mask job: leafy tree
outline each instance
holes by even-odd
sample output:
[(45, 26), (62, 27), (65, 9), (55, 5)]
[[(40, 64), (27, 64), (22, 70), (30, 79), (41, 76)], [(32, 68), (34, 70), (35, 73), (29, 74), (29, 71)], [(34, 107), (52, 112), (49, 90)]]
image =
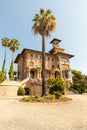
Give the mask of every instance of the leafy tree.
[(56, 78), (50, 78), (48, 79), (48, 83), (50, 86), (49, 93), (51, 94), (55, 94), (56, 98), (58, 98), (65, 93), (65, 90), (66, 86), (64, 80), (59, 76)]
[(0, 72), (0, 83), (3, 82), (4, 78), (3, 72), (1, 70)]
[(83, 75), (80, 71), (74, 70), (72, 70), (73, 78), (72, 76), (73, 82), (71, 86), (72, 88), (76, 90), (81, 94), (84, 92), (85, 92), (86, 86), (86, 79), (85, 75)]
[(6, 47), (5, 48), (4, 59), (2, 67), (2, 71), (4, 76), (5, 76), (5, 70), (6, 58), (6, 50), (9, 46), (10, 48), (10, 39), (8, 38), (3, 38), (2, 41), (2, 46)]
[(32, 30), (33, 30), (35, 35), (40, 34), (42, 38), (42, 96), (45, 95), (46, 95), (46, 91), (45, 76), (45, 38), (49, 36), (50, 36), (51, 32), (54, 32), (55, 31), (56, 23), (56, 19), (52, 14), (51, 10), (48, 9), (46, 12), (42, 7), (40, 10), (40, 13), (39, 14), (35, 14), (35, 15), (32, 21), (34, 22), (34, 24), (32, 28)]

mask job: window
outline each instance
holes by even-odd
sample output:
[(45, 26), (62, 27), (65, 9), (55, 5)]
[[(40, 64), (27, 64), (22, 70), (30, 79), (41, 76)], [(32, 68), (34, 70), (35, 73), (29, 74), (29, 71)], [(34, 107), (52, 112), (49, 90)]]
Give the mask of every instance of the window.
[(42, 59), (42, 56), (40, 56), (40, 59)]
[(35, 55), (35, 59), (38, 59), (38, 55)]
[(68, 62), (68, 58), (62, 57), (61, 56), (61, 60), (64, 62)]
[(48, 62), (50, 60), (49, 56), (48, 58)]
[(54, 69), (54, 67), (56, 66), (52, 65), (52, 69)]
[(69, 78), (68, 71), (66, 69), (65, 74), (65, 78)]
[(63, 78), (69, 78), (69, 75), (67, 70), (63, 71), (62, 72)]
[(34, 58), (33, 57), (33, 54), (30, 54), (30, 59)]

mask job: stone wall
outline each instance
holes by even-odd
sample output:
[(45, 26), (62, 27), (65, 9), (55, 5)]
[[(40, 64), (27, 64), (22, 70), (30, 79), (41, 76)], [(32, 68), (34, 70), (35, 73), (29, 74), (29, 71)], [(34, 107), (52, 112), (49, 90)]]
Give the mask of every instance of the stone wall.
[[(28, 80), (27, 82), (23, 84), (24, 89), (25, 88), (29, 88), (29, 94), (33, 94), (31, 95), (36, 94), (42, 94), (42, 85), (41, 81), (37, 80)], [(47, 86), (47, 92), (48, 94), (48, 89), (49, 89)]]

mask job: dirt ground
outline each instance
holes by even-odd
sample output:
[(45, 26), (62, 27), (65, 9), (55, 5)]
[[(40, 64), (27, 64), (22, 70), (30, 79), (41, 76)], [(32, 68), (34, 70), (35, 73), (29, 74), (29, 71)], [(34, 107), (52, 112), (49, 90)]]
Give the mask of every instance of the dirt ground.
[(87, 130), (87, 95), (69, 95), (67, 96), (73, 99), (73, 100), (66, 102), (48, 103), (33, 103), (23, 102), (19, 102), (18, 98), (0, 98), (0, 130)]

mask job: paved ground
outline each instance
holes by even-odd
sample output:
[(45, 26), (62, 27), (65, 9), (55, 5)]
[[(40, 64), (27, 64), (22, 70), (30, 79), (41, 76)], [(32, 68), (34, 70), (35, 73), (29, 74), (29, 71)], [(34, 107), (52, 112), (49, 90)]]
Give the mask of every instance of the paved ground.
[(60, 102), (52, 104), (53, 103), (30, 103), (20, 102), (16, 99), (11, 99), (7, 98), (3, 99), (4, 98), (0, 99), (0, 130), (87, 130), (87, 95), (68, 95), (74, 100), (67, 102)]

